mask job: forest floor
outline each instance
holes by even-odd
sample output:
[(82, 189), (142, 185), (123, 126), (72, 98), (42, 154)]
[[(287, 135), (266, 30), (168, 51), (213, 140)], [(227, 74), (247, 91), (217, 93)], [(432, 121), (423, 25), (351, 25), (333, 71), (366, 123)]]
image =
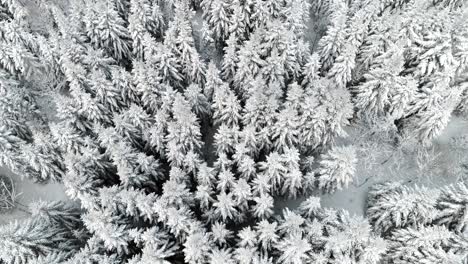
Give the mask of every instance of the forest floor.
[(46, 201), (69, 200), (65, 193), (63, 184), (57, 183), (39, 184), (27, 179), (21, 179), (20, 176), (14, 174), (9, 170), (3, 167), (0, 167), (0, 174), (10, 176), (16, 187), (16, 192), (20, 194), (17, 200), (17, 207), (7, 211), (0, 212), (0, 224), (5, 224), (9, 222), (26, 218), (30, 215), (28, 212), (28, 205), (33, 202), (40, 201)]

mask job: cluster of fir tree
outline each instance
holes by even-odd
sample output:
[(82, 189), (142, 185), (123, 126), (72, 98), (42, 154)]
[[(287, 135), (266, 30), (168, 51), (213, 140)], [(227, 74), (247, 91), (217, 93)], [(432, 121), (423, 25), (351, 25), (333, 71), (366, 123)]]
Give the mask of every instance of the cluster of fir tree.
[[(203, 141), (207, 141), (207, 127), (225, 125), (220, 131), (219, 140), (227, 140), (236, 129), (253, 133), (260, 138), (257, 148), (283, 148), (298, 145), (301, 152), (319, 151), (336, 136), (345, 135), (343, 127), (351, 117), (368, 121), (372, 125), (380, 125), (383, 119), (403, 135), (416, 136), (422, 143), (428, 143), (446, 126), (454, 109), (464, 113), (466, 78), (466, 27), (459, 27), (466, 22), (465, 7), (460, 0), (428, 1), (321, 0), (310, 4), (306, 1), (220, 1), (190, 1), (185, 6), (176, 8), (177, 1), (130, 1), (126, 0), (74, 2), (64, 11), (59, 6), (39, 1), (37, 8), (50, 19), (43, 27), (32, 26), (29, 10), (18, 0), (2, 0), (0, 10), (2, 57), (1, 64), (2, 128), (1, 164), (8, 167), (17, 174), (39, 181), (60, 180), (64, 173), (63, 151), (51, 142), (64, 142), (64, 138), (53, 138), (50, 134), (60, 134), (35, 105), (35, 97), (51, 87), (69, 96), (57, 99), (60, 119), (68, 119), (85, 134), (80, 136), (86, 140), (92, 123), (113, 123), (113, 114), (134, 103), (153, 113), (162, 105), (153, 97), (162, 95), (162, 91), (149, 93), (148, 89), (167, 90), (155, 84), (164, 84), (183, 94), (201, 121)], [(327, 31), (311, 55), (308, 40), (309, 11), (326, 22)], [(291, 102), (282, 105), (287, 89)], [(70, 98), (80, 98), (69, 104), (63, 102)], [(258, 116), (254, 110), (272, 114)], [(163, 140), (158, 143), (159, 148), (168, 143)], [(279, 126), (275, 129), (267, 128), (273, 123)], [(253, 113), (242, 117), (242, 111)], [(200, 29), (199, 14), (203, 17)], [(150, 74), (145, 72), (148, 67), (152, 68)], [(95, 86), (106, 87), (98, 91)], [(217, 54), (205, 54), (207, 50)]]
[(350, 90), (358, 118), (368, 122), (370, 126), (382, 126), (396, 130), (403, 137), (415, 138), (423, 144), (430, 144), (433, 138), (439, 135), (446, 126), (453, 112), (466, 114), (466, 89), (468, 81), (467, 61), (468, 32), (466, 26), (466, 1), (456, 0), (438, 1), (417, 0), (407, 1), (371, 1), (351, 1), (348, 5), (340, 1), (315, 1), (321, 6), (333, 3), (330, 16), (331, 20), (326, 33), (320, 40), (318, 52), (322, 66), (320, 72), (333, 79)]
[(313, 1), (312, 6), (314, 12), (329, 19), (327, 33), (320, 39), (318, 50), (312, 55), (318, 58), (319, 75), (335, 80), (335, 85), (347, 87), (352, 93), (352, 97), (358, 118), (363, 119), (373, 126), (378, 126), (385, 122), (385, 127), (392, 127), (405, 136), (414, 137), (424, 144), (430, 143), (433, 138), (438, 135), (447, 124), (453, 111), (464, 112), (465, 104), (467, 77), (466, 71), (467, 67), (466, 51), (467, 35), (466, 28), (462, 26), (466, 23), (466, 9), (463, 5), (463, 1), (349, 1)]
[(399, 182), (386, 182), (372, 186), (368, 196), (367, 216), (374, 230), (387, 241), (388, 249), (383, 258), (386, 263), (441, 263), (454, 264), (466, 263), (468, 259), (468, 187), (466, 183), (461, 183), (449, 185), (440, 189), (431, 189), (420, 187), (408, 187)]
[(8, 0), (1, 0), (0, 5), (0, 165), (8, 168), (16, 174), (33, 179), (36, 181), (61, 180), (65, 170), (62, 155), (52, 140), (48, 129), (47, 118), (40, 110), (36, 103), (36, 99), (48, 85), (54, 85), (49, 75), (54, 71), (51, 54), (45, 37), (39, 33), (33, 33), (27, 20), (28, 12), (20, 1)]
[[(2, 104), (12, 112), (11, 122), (2, 130), (2, 162), (18, 174), (40, 180), (63, 178), (69, 197), (81, 201), (84, 223), (92, 237), (78, 255), (71, 258), (72, 263), (107, 262), (149, 262), (168, 258), (183, 259), (190, 263), (226, 262), (235, 257), (234, 248), (240, 234), (239, 226), (250, 226), (251, 231), (261, 221), (274, 222), (274, 198), (279, 195), (294, 197), (317, 187), (331, 192), (351, 182), (356, 160), (352, 147), (334, 147), (316, 163), (312, 159), (327, 150), (337, 137), (346, 135), (344, 128), (353, 116), (353, 99), (360, 113), (373, 112), (360, 104), (361, 95), (353, 89), (367, 82), (364, 78), (380, 65), (388, 55), (405, 69), (395, 75), (416, 79), (417, 95), (427, 90), (423, 84), (431, 83), (415, 70), (423, 67), (424, 61), (410, 56), (424, 51), (414, 39), (401, 57), (386, 51), (400, 41), (373, 40), (389, 31), (400, 33), (389, 21), (394, 14), (400, 14), (409, 25), (420, 25), (401, 38), (438, 31), (451, 34), (456, 21), (460, 21), (461, 1), (316, 1), (311, 5), (305, 0), (198, 1), (138, 0), (71, 1), (65, 10), (50, 3), (40, 3), (40, 7), (52, 20), (43, 32), (32, 30), (27, 21), (27, 10), (14, 0), (1, 0), (2, 38), (2, 85), (6, 94), (23, 92), (32, 98), (21, 104)], [(341, 259), (339, 254), (321, 246), (316, 247), (306, 234), (292, 230), (278, 231), (279, 241), (272, 249), (250, 242), (240, 245), (259, 255), (248, 261), (287, 263), (286, 257), (291, 255), (291, 263), (300, 263), (314, 253), (324, 254), (325, 262), (338, 263), (359, 261), (370, 244), (350, 242)], [(22, 109), (34, 105), (34, 94), (24, 87), (35, 85), (38, 76), (46, 80), (45, 86), (56, 87), (57, 122), (27, 123), (33, 111)], [(329, 21), (327, 33), (320, 41), (318, 51), (312, 54), (306, 40), (310, 9)], [(444, 10), (451, 26), (438, 29), (422, 27), (427, 14)], [(213, 248), (209, 246), (217, 242), (208, 234), (221, 225), (235, 235)], [(191, 257), (189, 237), (200, 234), (209, 247)], [(422, 4), (429, 11), (418, 13), (421, 20), (408, 22), (409, 11), (420, 7), (415, 4)], [(429, 101), (423, 109), (439, 109), (429, 103), (438, 102), (431, 97), (410, 101)], [(205, 46), (211, 46), (221, 57), (202, 53)], [(203, 22), (200, 30), (194, 25), (201, 13)], [(441, 128), (440, 124), (425, 123), (420, 127)], [(463, 70), (461, 56), (452, 56)], [(29, 137), (20, 133), (24, 124)], [(291, 217), (302, 225), (303, 217)], [(378, 84), (374, 88), (378, 90), (388, 85)], [(440, 49), (436, 47), (435, 56), (440, 56)], [(379, 257), (369, 257), (374, 264)], [(324, 228), (325, 237), (332, 232)], [(386, 105), (383, 112), (392, 113)]]
[[(167, 208), (162, 208), (167, 202), (134, 190), (122, 193), (115, 189), (105, 191), (116, 199), (127, 218), (145, 214), (146, 222), (129, 230), (93, 217), (103, 217), (99, 213), (89, 214), (81, 221), (79, 210), (72, 205), (62, 202), (36, 203), (31, 206), (32, 216), (28, 219), (0, 227), (0, 259), (7, 263), (64, 264), (113, 263), (141, 264), (148, 263), (259, 263), (316, 263), (320, 264), (337, 263), (378, 263), (386, 249), (387, 243), (372, 233), (370, 224), (362, 217), (350, 216), (346, 211), (320, 208), (320, 198), (312, 197), (302, 202), (296, 211), (285, 209), (280, 217), (265, 218), (252, 224), (229, 229), (227, 222), (216, 221), (208, 228), (192, 215), (185, 215), (185, 218), (171, 218), (182, 216), (170, 207), (168, 212), (164, 212)], [(128, 197), (133, 195), (136, 200), (130, 201)], [(87, 232), (96, 232), (92, 236)], [(185, 241), (180, 245), (179, 240)], [(84, 222), (88, 230), (83, 227)]]

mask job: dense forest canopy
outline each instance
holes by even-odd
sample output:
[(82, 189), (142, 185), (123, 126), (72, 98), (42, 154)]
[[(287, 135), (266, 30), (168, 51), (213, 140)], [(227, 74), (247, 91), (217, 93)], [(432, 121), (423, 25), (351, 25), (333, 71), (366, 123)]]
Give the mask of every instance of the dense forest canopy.
[[(61, 182), (72, 202), (37, 202), (30, 206), (31, 218), (0, 227), (0, 260), (6, 263), (129, 263), (204, 263), (223, 264), (314, 263), (318, 264), (427, 263), (459, 264), (468, 262), (468, 188), (463, 182), (437, 189), (410, 187), (398, 182), (376, 184), (369, 192), (367, 218), (351, 215), (347, 211), (321, 208), (319, 195), (344, 189), (355, 180), (361, 149), (345, 140), (354, 125), (376, 133), (396, 147), (428, 148), (455, 115), (464, 118), (468, 113), (468, 2), (463, 0), (110, 0), (36, 1), (0, 0), (0, 164), (19, 176), (42, 183)], [(292, 198), (307, 197), (297, 209), (276, 210), (275, 201), (280, 198)]]

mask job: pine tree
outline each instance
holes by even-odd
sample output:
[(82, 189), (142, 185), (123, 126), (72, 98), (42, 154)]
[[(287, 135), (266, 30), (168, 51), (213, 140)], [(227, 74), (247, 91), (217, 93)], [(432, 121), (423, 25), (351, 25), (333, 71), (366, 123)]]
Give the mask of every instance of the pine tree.
[(233, 78), (234, 87), (243, 93), (247, 92), (246, 91), (245, 87), (249, 87), (249, 83), (256, 78), (259, 73), (261, 69), (266, 63), (264, 59), (261, 56), (259, 44), (258, 44), (260, 36), (256, 35), (253, 37), (247, 41), (246, 40), (236, 53), (237, 57), (237, 65), (236, 63), (237, 70), (234, 75)]
[(151, 4), (151, 2), (146, 0), (132, 0), (130, 3), (130, 14), (128, 20), (129, 24), (128, 29), (130, 34), (132, 38), (132, 50), (138, 59), (142, 59), (144, 56), (144, 52), (143, 37), (145, 33), (159, 34), (165, 24), (161, 11), (158, 4), (156, 3)]
[(281, 14), (285, 19), (289, 29), (291, 29), (295, 34), (300, 36), (304, 35), (307, 23), (309, 19), (309, 11), (312, 5), (306, 1), (298, 0), (293, 1), (287, 1), (285, 6), (283, 10), (285, 10)]
[(285, 175), (287, 172), (287, 168), (284, 163), (283, 158), (278, 152), (272, 152), (266, 157), (266, 161), (259, 164), (259, 167), (263, 174), (268, 180), (271, 184), (274, 190), (278, 189), (284, 184)]
[(277, 121), (275, 125), (274, 130), (272, 134), (272, 139), (275, 143), (275, 148), (279, 151), (283, 151), (288, 148), (296, 147), (298, 140), (299, 116), (296, 110), (291, 107), (287, 107), (278, 113), (277, 117)]
[(295, 234), (285, 238), (278, 243), (277, 247), (281, 253), (281, 255), (277, 260), (283, 263), (290, 263), (297, 264), (301, 263), (308, 258), (307, 254), (312, 248), (308, 241), (306, 239), (302, 239), (299, 235)]
[(322, 65), (324, 69), (329, 69), (333, 63), (336, 57), (340, 54), (341, 48), (344, 43), (345, 39), (345, 30), (343, 30), (346, 25), (348, 7), (345, 1), (338, 0), (332, 1), (329, 8), (330, 12), (329, 17), (330, 24), (328, 28), (325, 36), (320, 39), (318, 46)]
[(70, 252), (55, 252), (53, 253), (48, 254), (45, 256), (38, 256), (40, 257), (33, 259), (34, 263), (41, 264), (54, 264), (65, 263), (68, 258), (69, 260), (70, 254), (71, 256)]
[(0, 259), (7, 263), (28, 263), (37, 257), (41, 256), (45, 256), (51, 253), (70, 250), (68, 232), (64, 229), (47, 223), (38, 219), (33, 218), (20, 222), (14, 222), (0, 227), (0, 235), (2, 238), (1, 242)]
[[(418, 139), (423, 145), (430, 145), (432, 140), (442, 132), (442, 131), (447, 125), (459, 99), (461, 94), (461, 90), (457, 89), (441, 91), (445, 88), (439, 89), (436, 88), (431, 91), (426, 89), (425, 92), (419, 94), (418, 103), (408, 110), (409, 112), (414, 114), (405, 121), (407, 131), (411, 129)], [(436, 97), (442, 98), (439, 100), (432, 100)]]
[(202, 94), (202, 89), (199, 85), (195, 84), (190, 84), (184, 92), (184, 95), (192, 107), (192, 111), (198, 115), (198, 116), (202, 116), (207, 115), (211, 113), (211, 108), (209, 104), (208, 100), (205, 94), (203, 92)]
[(208, 233), (204, 230), (196, 230), (196, 231), (188, 235), (186, 242), (184, 243), (184, 247), (183, 251), (185, 255), (185, 261), (188, 263), (202, 263), (207, 260), (211, 246), (212, 241)]
[(222, 124), (218, 129), (215, 135), (214, 136), (214, 144), (216, 148), (216, 153), (217, 151), (218, 155), (221, 153), (227, 153), (225, 154), (231, 153), (234, 151), (234, 147), (238, 144), (238, 136), (239, 132), (237, 127), (229, 127), (226, 125)]
[(334, 192), (348, 186), (354, 179), (354, 175), (355, 173), (357, 160), (355, 150), (351, 145), (346, 147), (336, 147), (332, 149), (327, 153), (322, 155), (322, 159), (319, 164), (319, 168), (317, 170), (317, 179), (319, 188), (328, 193)]
[(239, 40), (245, 40), (249, 36), (250, 32), (250, 28), (252, 27), (254, 16), (254, 1), (251, 0), (243, 1), (236, 0), (231, 3), (230, 8), (232, 11), (232, 16), (230, 25), (229, 30), (230, 34), (230, 38), (234, 37)]
[(0, 144), (1, 142), (0, 148), (2, 151), (6, 151), (10, 150), (19, 149), (19, 147), (22, 142), (22, 140), (14, 135), (13, 134), (13, 133), (4, 126), (0, 126)]
[(38, 182), (42, 182), (50, 180), (55, 181), (60, 181), (64, 174), (64, 170), (63, 165), (61, 160), (58, 160), (55, 158), (60, 157), (56, 150), (49, 152), (45, 152), (40, 149), (37, 145), (28, 144), (24, 144), (21, 148), (21, 153), (20, 157), (24, 160), (27, 165), (24, 171), (26, 177)]
[(118, 254), (106, 254), (101, 241), (96, 237), (91, 237), (88, 241), (87, 245), (83, 248), (66, 262), (64, 263), (77, 264), (83, 264), (96, 262), (108, 264), (124, 261), (116, 255)]
[(256, 204), (252, 207), (252, 212), (255, 217), (260, 218), (268, 218), (273, 215), (274, 200), (273, 197), (266, 193), (262, 192), (261, 191), (259, 196), (258, 194), (253, 200)]
[(226, 41), (226, 45), (223, 49), (225, 55), (222, 64), (222, 76), (225, 80), (232, 81), (236, 72), (236, 66), (238, 62), (237, 52), (238, 48), (238, 45), (236, 37), (233, 33)]
[(240, 102), (234, 92), (227, 85), (223, 85), (215, 90), (213, 94), (213, 102), (212, 107), (214, 111), (213, 115), (214, 123), (217, 124), (224, 124), (230, 127), (237, 126), (241, 117), (241, 107)]
[[(182, 70), (182, 66), (177, 58), (177, 55), (172, 48), (164, 43), (158, 43), (153, 37), (148, 34), (144, 34), (144, 47), (146, 48), (144, 52), (145, 56), (145, 60), (149, 63), (151, 67), (155, 67), (156, 71), (162, 79), (162, 82), (170, 84), (176, 87), (180, 86), (183, 79)], [(174, 41), (173, 39), (170, 40)]]
[(373, 199), (372, 203), (367, 210), (367, 213), (369, 220), (372, 224), (377, 232), (387, 232), (396, 228), (413, 227), (418, 225), (431, 223), (436, 216), (436, 213), (434, 209), (438, 195), (437, 191), (420, 188), (413, 189), (403, 186), (398, 188), (392, 188), (385, 193)]
[(203, 17), (207, 22), (217, 41), (224, 41), (228, 37), (230, 21), (231, 16), (231, 12), (229, 3), (223, 0), (202, 0), (201, 5), (203, 12)]
[(99, 100), (101, 104), (112, 112), (116, 112), (120, 111), (123, 107), (123, 99), (121, 96), (120, 92), (116, 86), (110, 81), (106, 79), (105, 73), (101, 71), (94, 71), (91, 77), (90, 84), (91, 82), (91, 88)]
[(30, 91), (27, 90), (27, 87), (23, 87), (20, 81), (15, 78), (11, 75), (5, 72), (0, 69), (0, 93), (1, 97), (0, 102), (0, 108), (1, 110), (0, 115), (2, 119), (0, 123), (4, 128), (8, 130), (17, 137), (28, 142), (31, 141), (32, 137), (31, 129), (27, 122), (29, 120), (34, 118), (34, 116), (38, 111), (35, 100)]
[(437, 201), (436, 208), (441, 212), (438, 212), (435, 219), (434, 219), (437, 224), (446, 226), (451, 230), (457, 233), (462, 233), (466, 230), (468, 223), (468, 202), (467, 197), (468, 189), (465, 183), (459, 183), (457, 184), (448, 186), (442, 189), (440, 196)]
[(252, 194), (251, 187), (248, 182), (244, 179), (238, 179), (234, 184), (232, 190), (232, 192), (235, 197), (237, 205), (243, 212), (247, 211), (249, 208), (249, 203), (251, 200), (253, 195)]
[(169, 24), (169, 27), (166, 33), (164, 42), (166, 46), (172, 49), (178, 55), (179, 63), (182, 67), (182, 70), (187, 80), (200, 84), (204, 83), (206, 68), (195, 47), (191, 25), (190, 23), (191, 15), (187, 16), (187, 14), (193, 13), (187, 3), (178, 3), (175, 8), (175, 20)]
[[(268, 93), (267, 88), (264, 83), (254, 83), (261, 86), (253, 90), (249, 97), (246, 101), (244, 109), (242, 118), (242, 122), (244, 126), (251, 126), (255, 127), (258, 133), (262, 128), (273, 125), (275, 118), (275, 114), (279, 108), (279, 104), (278, 100), (275, 96)], [(259, 82), (263, 82), (261, 80), (257, 79)]]
[(172, 105), (172, 112), (174, 116), (174, 120), (168, 124), (168, 133), (165, 139), (167, 143), (166, 151), (169, 159), (175, 165), (181, 165), (183, 160), (181, 158), (191, 150), (197, 152), (202, 146), (201, 135), (199, 122), (195, 114), (191, 112), (191, 108), (187, 101), (180, 95), (177, 94)]
[(378, 183), (371, 186), (368, 193), (367, 200), (367, 207), (371, 207), (381, 199), (386, 196), (388, 195), (392, 195), (392, 193), (401, 192), (403, 186), (401, 181), (385, 181), (387, 182)]
[[(417, 229), (413, 228), (409, 228), (397, 230), (392, 233), (391, 241), (394, 242), (390, 248), (387, 256), (390, 261), (397, 261), (401, 263), (462, 263), (460, 262), (466, 253), (466, 249), (460, 249), (460, 247), (466, 247), (466, 243), (443, 226), (429, 226), (427, 227), (421, 227)], [(418, 244), (418, 248), (414, 246)]]
[(300, 135), (299, 137), (302, 141), (303, 150), (309, 152), (317, 148), (322, 147), (334, 142), (337, 137), (346, 137), (345, 126), (349, 125), (349, 120), (353, 115), (353, 109), (349, 92), (340, 88), (336, 88), (331, 80), (323, 78), (316, 81), (317, 91), (313, 91), (304, 101), (302, 106), (301, 127)]
[(63, 182), (66, 188), (67, 195), (72, 199), (79, 199), (84, 207), (87, 208), (94, 207), (94, 201), (93, 197), (97, 194), (98, 189), (103, 186), (105, 182), (112, 182), (112, 164), (106, 159), (105, 155), (102, 154), (95, 148), (88, 147), (83, 149), (81, 153), (74, 154), (70, 153), (65, 156), (65, 162), (67, 169), (67, 171), (63, 179)]
[[(356, 99), (356, 104), (361, 110), (363, 114), (367, 115), (371, 118), (375, 118), (384, 115), (392, 114), (395, 111), (388, 111), (398, 102), (400, 102), (401, 112), (404, 113), (412, 100), (417, 88), (415, 83), (410, 83), (404, 78), (398, 76), (402, 69), (403, 59), (401, 51), (397, 50), (397, 47), (394, 47), (387, 52), (377, 57), (373, 67), (369, 72), (363, 75), (366, 81), (355, 88), (357, 93)], [(401, 114), (394, 117), (401, 118)]]
[(231, 220), (235, 220), (235, 221), (239, 220), (240, 216), (240, 213), (236, 207), (236, 203), (235, 201), (232, 193), (228, 193), (222, 192), (217, 196), (216, 200), (213, 205), (215, 208), (214, 214), (215, 212), (216, 216), (216, 217), (224, 221)]
[(61, 201), (47, 202), (42, 201), (38, 201), (33, 203), (29, 205), (31, 213), (33, 218), (41, 219), (47, 223), (55, 225), (66, 228), (71, 231), (80, 231), (76, 229), (82, 228), (82, 223), (80, 218), (81, 212), (79, 208), (74, 204)]
[(229, 264), (233, 264), (235, 263), (233, 258), (232, 253), (230, 249), (220, 249), (216, 248), (211, 251), (209, 259), (209, 263), (216, 264), (221, 264), (225, 263)]
[(277, 235), (276, 233), (277, 225), (276, 221), (271, 223), (266, 220), (261, 220), (263, 221), (258, 222), (256, 226), (256, 228), (258, 235), (258, 239), (259, 243), (264, 251), (266, 252), (271, 248), (272, 244), (274, 244), (278, 243), (279, 237), (278, 233)]
[(105, 2), (88, 3), (86, 7), (86, 15), (84, 18), (84, 22), (86, 26), (86, 32), (92, 43), (95, 47), (104, 49), (115, 58), (119, 60), (130, 57), (130, 35), (125, 25), (125, 21), (119, 15), (115, 2), (109, 0)]
[(225, 245), (229, 239), (230, 240), (232, 238), (233, 232), (228, 229), (227, 229), (225, 224), (220, 222), (214, 222), (211, 228), (211, 235), (213, 236), (213, 240), (219, 245)]

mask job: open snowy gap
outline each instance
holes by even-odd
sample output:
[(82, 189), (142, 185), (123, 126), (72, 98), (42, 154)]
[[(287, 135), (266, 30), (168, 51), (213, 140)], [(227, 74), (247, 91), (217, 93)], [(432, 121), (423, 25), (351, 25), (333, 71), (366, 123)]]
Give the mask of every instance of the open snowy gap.
[(16, 208), (0, 213), (0, 224), (4, 224), (8, 223), (12, 221), (23, 219), (28, 217), (30, 215), (25, 211), (29, 208), (26, 207), (32, 202), (39, 201), (39, 200), (46, 201), (69, 200), (65, 193), (65, 190), (63, 184), (57, 183), (39, 184), (27, 179), (21, 179), (20, 176), (14, 174), (9, 170), (3, 167), (0, 167), (0, 174), (10, 176), (15, 184), (17, 193), (21, 193), (17, 200), (18, 204)]

